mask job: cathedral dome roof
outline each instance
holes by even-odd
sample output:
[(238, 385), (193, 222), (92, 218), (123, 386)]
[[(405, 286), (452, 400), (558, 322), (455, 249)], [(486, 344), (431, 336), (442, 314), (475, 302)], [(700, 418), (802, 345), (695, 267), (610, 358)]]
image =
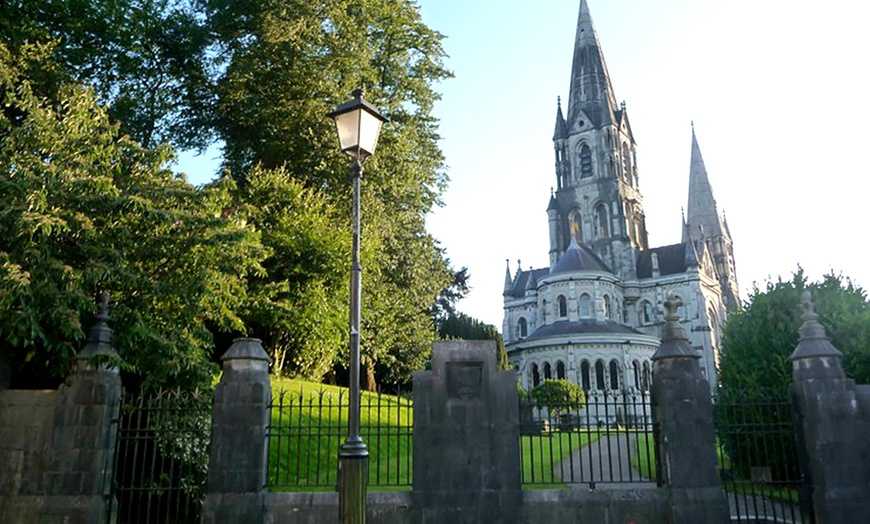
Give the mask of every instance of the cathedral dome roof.
[(552, 324), (544, 325), (537, 329), (528, 336), (525, 340), (530, 340), (549, 337), (565, 335), (590, 334), (639, 334), (639, 332), (631, 328), (610, 320), (601, 321), (592, 319), (582, 319), (575, 321), (559, 321)]
[(589, 248), (576, 242), (576, 240), (572, 238), (570, 245), (563, 254), (558, 263), (552, 269), (551, 274), (564, 273), (582, 271), (598, 271), (611, 273), (611, 271), (603, 261)]

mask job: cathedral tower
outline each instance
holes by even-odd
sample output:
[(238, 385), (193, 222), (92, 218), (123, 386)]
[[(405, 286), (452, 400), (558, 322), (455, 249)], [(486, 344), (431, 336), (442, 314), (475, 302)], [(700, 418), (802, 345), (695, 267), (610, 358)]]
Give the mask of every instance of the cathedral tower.
[(642, 200), (638, 187), (636, 147), (624, 104), (617, 106), (609, 75), (586, 0), (581, 0), (577, 25), (567, 118), (563, 114), (560, 100), (558, 101), (554, 136), (556, 189), (548, 207), (550, 226), (550, 267), (555, 266), (573, 238), (579, 243), (587, 245), (621, 278), (635, 278), (637, 253), (648, 248), (648, 244)]

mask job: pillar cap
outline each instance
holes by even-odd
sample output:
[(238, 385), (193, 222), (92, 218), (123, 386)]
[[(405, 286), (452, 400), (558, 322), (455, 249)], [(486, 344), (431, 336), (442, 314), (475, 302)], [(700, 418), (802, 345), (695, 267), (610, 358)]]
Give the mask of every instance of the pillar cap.
[(658, 349), (651, 358), (652, 362), (668, 358), (686, 358), (699, 359), (700, 357), (692, 348), (682, 326), (679, 324), (680, 316), (679, 318), (678, 308), (683, 305), (683, 301), (673, 294), (669, 294), (664, 304), (666, 309), (665, 320), (661, 343)]
[(801, 307), (805, 310), (802, 316), (803, 324), (799, 329), (800, 339), (790, 358), (793, 361), (810, 358), (830, 357), (841, 359), (843, 354), (830, 342), (823, 325), (818, 320), (819, 316), (815, 311), (810, 292), (806, 289), (803, 293)]
[(109, 292), (103, 291), (100, 296), (99, 311), (98, 309), (97, 320), (91, 328), (86, 340), (86, 344), (77, 354), (75, 358), (80, 361), (86, 361), (97, 355), (108, 355), (117, 356), (112, 344), (113, 338), (113, 331), (107, 323), (110, 319), (109, 312)]
[(234, 339), (230, 347), (221, 358), (222, 361), (237, 360), (248, 360), (272, 362), (262, 345), (262, 339), (242, 337)]

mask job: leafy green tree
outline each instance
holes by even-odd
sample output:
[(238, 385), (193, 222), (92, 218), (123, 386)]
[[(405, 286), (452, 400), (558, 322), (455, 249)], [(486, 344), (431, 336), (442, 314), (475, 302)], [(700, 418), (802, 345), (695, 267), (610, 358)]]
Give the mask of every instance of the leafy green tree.
[(318, 380), (331, 369), (348, 340), (348, 275), (347, 260), (350, 249), (350, 231), (335, 231), (333, 226), (336, 211), (319, 191), (304, 186), (281, 169), (268, 170), (257, 167), (248, 173), (245, 184), (238, 189), (237, 200), (244, 203), (243, 209), (249, 223), (260, 232), (263, 243), (268, 246), (268, 255), (262, 264), (266, 272), (248, 277), (250, 303), (246, 308), (246, 324), (252, 334), (264, 340), (265, 347), (271, 352), (273, 369), (278, 374), (286, 373)]
[(531, 396), (539, 406), (545, 407), (551, 414), (557, 417), (561, 412), (574, 410), (582, 407), (587, 402), (582, 388), (564, 379), (552, 380), (554, 379), (547, 379), (530, 392)]
[[(800, 268), (790, 279), (768, 282), (764, 290), (754, 289), (743, 309), (731, 314), (725, 327), (722, 360), (720, 366), (720, 388), (716, 408), (717, 425), (732, 430), (719, 433), (736, 474), (748, 479), (751, 467), (761, 465), (769, 466), (774, 479), (795, 479), (798, 474), (797, 464), (790, 459), (796, 455), (793, 440), (782, 440), (779, 434), (759, 429), (776, 425), (791, 427), (792, 415), (785, 402), (787, 389), (792, 377), (792, 365), (789, 358), (798, 343), (803, 310), (800, 306), (804, 289), (810, 291), (817, 312), (832, 342), (844, 355), (843, 363), (848, 375), (860, 382), (870, 381), (868, 352), (870, 347), (870, 310), (865, 292), (840, 276), (829, 273), (817, 282), (809, 282)], [(744, 430), (735, 430), (733, 424), (738, 424)], [(751, 432), (744, 429), (754, 426), (758, 429)]]
[[(224, 147), (224, 164), (242, 186), (256, 165), (266, 169), (283, 168), (289, 176), (322, 195), (337, 212), (330, 219), (334, 231), (350, 231), (351, 184), (348, 159), (338, 151), (333, 125), (325, 115), (349, 97), (352, 89), (362, 86), (367, 95), (390, 120), (381, 133), (377, 154), (366, 162), (362, 191), (362, 263), (363, 267), (362, 348), (368, 388), (375, 387), (376, 378), (391, 385), (404, 382), (427, 361), (435, 330), (428, 310), (450, 281), (452, 273), (437, 244), (425, 229), (425, 218), (437, 201), (447, 182), (432, 107), (438, 96), (432, 86), (451, 75), (444, 67), (440, 35), (423, 24), (417, 6), (406, 0), (211, 0), (207, 2), (208, 16), (217, 37), (224, 74), (219, 78), (216, 126)], [(334, 285), (325, 292), (344, 296), (347, 292)]]
[(57, 102), (61, 86), (72, 82), (91, 86), (113, 120), (121, 125), (121, 129), (146, 148), (166, 143), (182, 148), (204, 148), (213, 139), (214, 81), (215, 74), (209, 52), (213, 38), (206, 19), (198, 9), (196, 0), (41, 0), (11, 0), (0, 3), (0, 39), (14, 55), (27, 45), (53, 43), (50, 55), (40, 60), (27, 63), (28, 77), (34, 81), (33, 90), (39, 96)]
[(111, 292), (113, 325), (122, 367), (149, 385), (208, 384), (211, 377), (212, 336), (208, 325), (224, 331), (245, 330), (239, 313), (246, 296), (245, 276), (259, 272), (263, 254), (258, 236), (233, 210), (234, 181), (227, 179), (199, 191), (166, 167), (173, 157), (169, 148), (146, 149), (118, 131), (90, 91), (73, 85), (60, 88), (56, 102), (33, 94), (31, 79), (22, 73), (21, 64), (50, 59), (50, 46), (22, 46), (15, 57), (0, 43), (0, 91), (9, 110), (0, 119), (0, 329), (0, 335), (17, 383), (31, 387), (50, 387), (67, 374), (70, 357), (77, 351), (92, 320), (98, 290)]
[(801, 296), (805, 289), (810, 291), (817, 312), (832, 342), (844, 355), (844, 368), (849, 376), (862, 383), (870, 381), (870, 304), (863, 289), (856, 286), (847, 278), (832, 274), (826, 275), (820, 282), (808, 282), (802, 270), (798, 270), (789, 281), (768, 282), (765, 290), (754, 289), (745, 306), (730, 315), (725, 328), (720, 369), (721, 395), (727, 399), (748, 398), (763, 398), (770, 394), (781, 396), (785, 394), (792, 375), (790, 356), (798, 342), (798, 330), (802, 322)]

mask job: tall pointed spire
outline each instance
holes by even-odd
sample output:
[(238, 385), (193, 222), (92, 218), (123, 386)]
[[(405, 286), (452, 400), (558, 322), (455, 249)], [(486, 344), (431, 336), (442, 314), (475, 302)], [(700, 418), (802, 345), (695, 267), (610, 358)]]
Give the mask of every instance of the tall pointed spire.
[(683, 234), (683, 242), (687, 241), (690, 237), (696, 239), (700, 237), (700, 231), (703, 230), (705, 237), (718, 237), (723, 235), (725, 229), (718, 211), (696, 136), (692, 125), (692, 140), (688, 202), (686, 224)]
[(569, 129), (578, 127), (584, 113), (594, 127), (610, 123), (614, 120), (614, 114), (617, 110), (615, 98), (603, 55), (586, 0), (581, 0), (576, 33), (567, 121)]

